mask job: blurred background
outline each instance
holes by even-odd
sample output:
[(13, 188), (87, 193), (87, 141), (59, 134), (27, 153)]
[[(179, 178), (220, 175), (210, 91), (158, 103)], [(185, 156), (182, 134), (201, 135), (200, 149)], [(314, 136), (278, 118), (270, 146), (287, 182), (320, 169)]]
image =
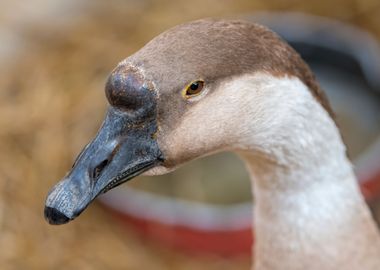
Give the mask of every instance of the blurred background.
[[(168, 28), (184, 22), (205, 17), (243, 17), (264, 22), (283, 32), (311, 62), (324, 88), (347, 89), (342, 92), (327, 89), (350, 147), (350, 152), (359, 169), (359, 178), (373, 181), (363, 188), (375, 214), (380, 213), (377, 201), (379, 159), (380, 104), (378, 95), (380, 74), (375, 63), (379, 57), (375, 43), (380, 39), (380, 1), (374, 0), (301, 1), (297, 0), (234, 0), (189, 1), (117, 0), (108, 1), (94, 0), (15, 0), (0, 2), (0, 269), (208, 269), (249, 269), (251, 262), (249, 250), (251, 239), (236, 244), (236, 249), (219, 249), (204, 243), (189, 242), (198, 237), (207, 239), (211, 224), (216, 224), (218, 233), (228, 230), (219, 224), (230, 219), (243, 219), (233, 230), (243, 237), (250, 234), (250, 186), (242, 165), (233, 155), (223, 154), (207, 160), (190, 164), (174, 174), (159, 178), (142, 178), (122, 186), (103, 198), (103, 202), (95, 202), (76, 220), (64, 226), (49, 226), (43, 218), (44, 201), (48, 191), (66, 172), (81, 149), (95, 134), (104, 116), (106, 105), (103, 89), (107, 76), (117, 63), (140, 48), (152, 38)], [(333, 51), (320, 50), (323, 44), (311, 49), (299, 38), (311, 38), (293, 34), (303, 32), (285, 25), (303, 25), (304, 17), (294, 14), (295, 21), (285, 24), (280, 15), (288, 11), (326, 17), (337, 21), (325, 40), (335, 46)], [(179, 210), (170, 204), (176, 200), (204, 225), (195, 224), (195, 229), (183, 228), (185, 221), (179, 221), (172, 217), (171, 222), (150, 221), (151, 216), (137, 217), (128, 205), (133, 205), (142, 212), (156, 204), (168, 212)], [(124, 197), (130, 198), (125, 210), (117, 208)], [(319, 19), (314, 17), (307, 27), (315, 27)], [(334, 33), (340, 33), (342, 43), (334, 41)], [(264, 15), (263, 11), (281, 12), (276, 15)], [(329, 25), (329, 20), (320, 19), (324, 26)], [(348, 29), (341, 23), (347, 23), (355, 27)], [(294, 16), (288, 14), (284, 20), (288, 21)], [(209, 220), (211, 215), (220, 218)]]

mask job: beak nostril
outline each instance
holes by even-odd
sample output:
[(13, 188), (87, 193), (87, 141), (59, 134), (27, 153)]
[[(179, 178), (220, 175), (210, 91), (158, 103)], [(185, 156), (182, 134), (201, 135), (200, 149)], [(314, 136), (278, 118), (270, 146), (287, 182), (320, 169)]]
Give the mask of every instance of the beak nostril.
[(106, 159), (105, 160), (100, 163), (100, 164), (95, 167), (92, 173), (92, 178), (94, 181), (97, 180), (97, 179), (105, 167), (108, 165), (109, 161), (110, 160)]

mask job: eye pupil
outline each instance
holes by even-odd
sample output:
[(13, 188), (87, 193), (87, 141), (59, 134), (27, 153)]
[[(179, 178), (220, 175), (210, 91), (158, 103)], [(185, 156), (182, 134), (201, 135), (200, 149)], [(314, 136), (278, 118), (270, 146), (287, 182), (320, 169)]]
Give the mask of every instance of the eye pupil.
[(194, 82), (196, 83), (192, 83), (190, 86), (190, 89), (193, 90), (197, 90), (199, 86), (199, 83), (198, 82)]

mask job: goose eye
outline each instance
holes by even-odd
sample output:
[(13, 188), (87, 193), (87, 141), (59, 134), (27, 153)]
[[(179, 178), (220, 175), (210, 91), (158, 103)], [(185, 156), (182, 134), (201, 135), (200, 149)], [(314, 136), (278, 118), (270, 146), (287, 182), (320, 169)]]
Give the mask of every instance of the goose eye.
[(201, 92), (204, 86), (204, 81), (202, 80), (198, 80), (191, 83), (185, 88), (184, 93), (185, 98), (189, 98), (197, 95)]

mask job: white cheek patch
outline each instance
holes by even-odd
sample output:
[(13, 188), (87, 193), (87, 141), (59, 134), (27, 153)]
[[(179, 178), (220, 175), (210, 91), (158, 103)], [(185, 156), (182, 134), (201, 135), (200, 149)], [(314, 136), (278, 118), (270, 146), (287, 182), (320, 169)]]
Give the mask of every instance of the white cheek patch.
[[(319, 141), (324, 135), (327, 139), (332, 134), (339, 134), (333, 122), (320, 104), (316, 101), (307, 88), (297, 77), (276, 77), (267, 73), (255, 73), (227, 79), (211, 91), (207, 86), (201, 94), (188, 100), (188, 108), (181, 117), (174, 130), (163, 130), (164, 137), (159, 137), (159, 143), (168, 158), (174, 163), (199, 157), (223, 150), (248, 150), (254, 148), (268, 154), (275, 155), (279, 161), (284, 162), (288, 159), (285, 151), (281, 151), (277, 149), (293, 147), (291, 153), (306, 146), (314, 138), (304, 131), (310, 128), (309, 124), (320, 117), (333, 129), (333, 133), (318, 136)], [(316, 154), (312, 150), (309, 154)], [(181, 98), (180, 93), (177, 98)]]

